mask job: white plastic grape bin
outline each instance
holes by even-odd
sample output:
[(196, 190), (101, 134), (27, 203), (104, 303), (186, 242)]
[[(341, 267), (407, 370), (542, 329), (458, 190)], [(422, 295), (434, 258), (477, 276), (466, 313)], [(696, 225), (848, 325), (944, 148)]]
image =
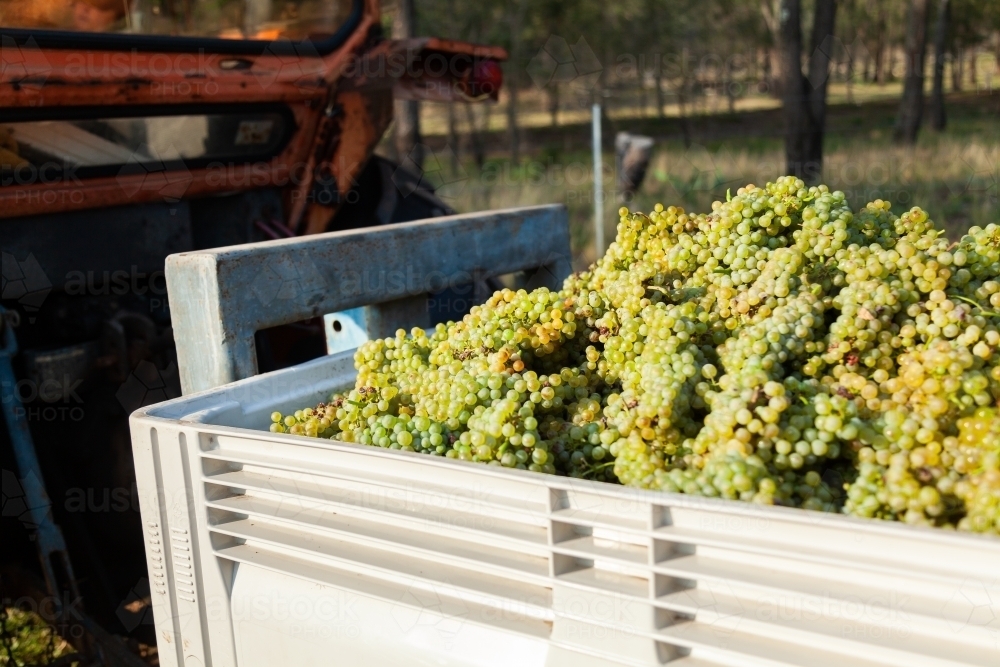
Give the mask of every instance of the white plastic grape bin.
[(160, 659), (164, 666), (459, 665), (586, 667), (619, 665), (738, 666), (999, 665), (1000, 661), (1000, 539), (797, 510), (659, 493), (371, 447), (266, 432), (270, 413), (316, 403), (354, 381), (351, 351), (138, 410), (130, 419)]

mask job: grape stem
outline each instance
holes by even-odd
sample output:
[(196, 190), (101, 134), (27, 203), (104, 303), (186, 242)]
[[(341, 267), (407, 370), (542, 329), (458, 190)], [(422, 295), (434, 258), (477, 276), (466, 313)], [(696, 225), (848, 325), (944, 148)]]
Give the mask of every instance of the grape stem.
[(948, 295), (949, 298), (956, 299), (966, 302), (978, 308), (982, 315), (988, 317), (1000, 317), (1000, 312), (986, 310), (984, 307), (974, 300), (960, 295)]
[(594, 475), (601, 470), (610, 466), (613, 466), (615, 462), (611, 461), (600, 465), (594, 466), (589, 469), (586, 474)]

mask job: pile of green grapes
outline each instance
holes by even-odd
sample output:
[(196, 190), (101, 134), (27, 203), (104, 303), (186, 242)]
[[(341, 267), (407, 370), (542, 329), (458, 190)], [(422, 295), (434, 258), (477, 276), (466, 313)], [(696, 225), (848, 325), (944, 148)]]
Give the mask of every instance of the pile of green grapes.
[(561, 291), (502, 289), (458, 322), (365, 343), (356, 353), (356, 388), (289, 416), (274, 413), (272, 430), (674, 492), (790, 506), (996, 534), (1000, 532), (1000, 322), (1000, 225), (973, 228), (957, 243), (949, 242), (918, 207), (896, 217), (887, 202), (875, 201), (854, 213), (840, 193), (787, 176), (762, 188), (748, 185), (704, 215), (659, 205), (647, 216), (621, 209), (616, 240), (596, 265), (567, 279)]

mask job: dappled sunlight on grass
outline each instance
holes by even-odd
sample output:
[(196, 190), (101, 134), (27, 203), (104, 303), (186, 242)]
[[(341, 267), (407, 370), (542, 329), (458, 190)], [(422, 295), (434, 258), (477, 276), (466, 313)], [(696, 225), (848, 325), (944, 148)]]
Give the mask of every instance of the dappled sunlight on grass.
[[(915, 148), (892, 143), (892, 114), (883, 107), (880, 116), (866, 118), (863, 109), (854, 108), (852, 117), (832, 118), (827, 138), (823, 182), (846, 193), (855, 210), (876, 199), (889, 200), (897, 214), (918, 204), (956, 240), (969, 226), (1000, 222), (997, 194), (1000, 177), (1000, 127), (987, 104), (986, 109), (955, 109), (947, 131), (939, 134), (925, 127)], [(688, 210), (708, 211), (715, 200), (747, 183), (763, 184), (781, 175), (785, 165), (782, 140), (774, 135), (731, 137), (685, 147), (678, 137), (658, 141), (642, 190), (627, 204), (634, 210), (648, 210), (657, 202), (682, 206)], [(481, 171), (469, 166), (463, 167), (462, 181), (449, 191), (447, 201), (459, 211), (559, 202), (567, 205), (571, 219), (573, 247), (578, 268), (593, 260), (592, 157), (586, 145), (573, 152), (543, 149), (516, 166), (501, 158), (489, 160)], [(613, 238), (620, 200), (611, 197), (605, 202), (606, 238)], [(604, 192), (614, 192), (614, 155), (605, 153)]]
[[(56, 659), (75, 653), (74, 649), (63, 639), (36, 613), (12, 607), (3, 609), (2, 628), (2, 647), (0, 647), (0, 666), (7, 667), (26, 665), (45, 665)], [(72, 661), (61, 663), (68, 666), (79, 664)]]

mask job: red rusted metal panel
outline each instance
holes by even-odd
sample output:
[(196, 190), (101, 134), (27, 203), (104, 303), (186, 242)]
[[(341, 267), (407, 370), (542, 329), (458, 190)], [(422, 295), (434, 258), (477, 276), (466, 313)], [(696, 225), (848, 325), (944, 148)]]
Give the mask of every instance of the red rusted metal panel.
[[(14, 45), (4, 42), (0, 75), (0, 99), (11, 109), (191, 105), (237, 103), (283, 103), (291, 109), (295, 123), (293, 135), (280, 154), (265, 162), (221, 161), (200, 169), (152, 170), (142, 173), (124, 169), (116, 176), (4, 185), (0, 190), (0, 219), (30, 215), (154, 201), (168, 201), (267, 186), (283, 187), (288, 225), (300, 233), (323, 232), (392, 119), (392, 97), (429, 100), (470, 101), (496, 100), (502, 76), (497, 62), (508, 58), (503, 48), (435, 38), (388, 40), (381, 38), (379, 0), (366, 0), (360, 24), (342, 46), (327, 55), (278, 53), (269, 47), (256, 56), (209, 53), (161, 53), (134, 51), (41, 49), (32, 43)], [(327, 182), (328, 201), (318, 201), (314, 181), (321, 175)]]

